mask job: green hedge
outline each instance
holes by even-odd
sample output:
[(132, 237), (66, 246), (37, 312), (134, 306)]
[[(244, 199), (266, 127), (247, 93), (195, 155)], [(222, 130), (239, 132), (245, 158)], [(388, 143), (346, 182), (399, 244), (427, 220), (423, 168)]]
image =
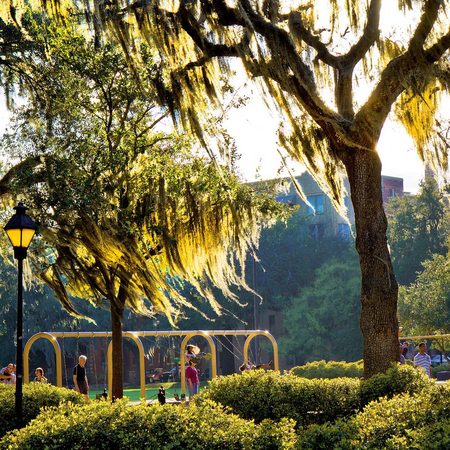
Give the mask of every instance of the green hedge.
[(429, 387), (434, 385), (434, 382), (428, 378), (424, 372), (408, 365), (396, 364), (383, 374), (378, 374), (367, 380), (361, 381), (361, 404), (365, 405), (372, 401), (384, 396), (391, 397), (397, 394), (406, 392), (411, 394), (420, 392)]
[(311, 379), (316, 378), (340, 378), (342, 377), (359, 378), (363, 377), (363, 362), (362, 360), (354, 362), (332, 361), (326, 361), (323, 360), (319, 361), (314, 361), (301, 366), (297, 366), (291, 369), (290, 373), (297, 376)]
[[(49, 406), (56, 406), (64, 402), (71, 402), (75, 404), (80, 404), (84, 403), (83, 396), (73, 390), (55, 387), (49, 384), (33, 383), (23, 385), (23, 420), (25, 424), (36, 417), (42, 407)], [(0, 384), (0, 438), (7, 432), (16, 428), (15, 413), (15, 385), (10, 385)]]
[(208, 388), (200, 394), (197, 401), (204, 399), (210, 399), (229, 407), (237, 414), (246, 419), (253, 419), (257, 422), (267, 419), (278, 420), (284, 417), (293, 418), (298, 424), (321, 423), (352, 414), (360, 407), (359, 394), (360, 382), (356, 379), (319, 379), (311, 380), (291, 375), (282, 375), (278, 372), (255, 370), (229, 376), (216, 378), (210, 381)]
[(396, 394), (404, 392), (416, 393), (433, 384), (423, 373), (410, 366), (396, 364), (384, 374), (377, 375), (366, 381), (353, 378), (319, 379), (307, 379), (292, 375), (282, 375), (273, 371), (252, 371), (214, 379), (209, 382), (209, 387), (200, 394), (199, 401), (203, 398), (210, 399), (231, 408), (235, 413), (246, 419), (253, 419), (258, 422), (266, 419), (279, 420), (283, 417), (293, 418), (300, 427), (314, 423), (323, 423), (352, 415), (369, 402), (383, 396), (391, 397)]
[(267, 420), (258, 425), (230, 413), (222, 406), (206, 400), (199, 405), (192, 403), (189, 407), (168, 405), (155, 405), (150, 407), (144, 404), (132, 407), (124, 401), (119, 401), (112, 405), (108, 402), (96, 402), (83, 406), (64, 405), (44, 411), (25, 428), (11, 432), (0, 441), (0, 450), (30, 450), (43, 449), (50, 450), (115, 449), (140, 450), (144, 449), (175, 450), (225, 449), (230, 450), (238, 449), (259, 450), (294, 449), (296, 442), (293, 420), (283, 419), (279, 424)]
[(297, 445), (298, 450), (319, 450), (328, 448), (377, 450), (382, 449), (449, 449), (450, 434), (444, 435), (449, 430), (450, 408), (450, 386), (444, 387), (429, 387), (422, 392), (411, 395), (407, 393), (397, 395), (390, 399), (386, 397), (370, 403), (359, 413), (351, 418), (322, 425), (313, 425), (300, 430)]

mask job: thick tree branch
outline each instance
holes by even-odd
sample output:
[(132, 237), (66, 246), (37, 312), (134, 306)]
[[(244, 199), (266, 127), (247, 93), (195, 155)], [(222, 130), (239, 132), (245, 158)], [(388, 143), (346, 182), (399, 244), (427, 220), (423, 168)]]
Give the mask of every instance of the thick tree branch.
[(40, 155), (30, 157), (23, 161), (17, 164), (10, 169), (8, 171), (0, 180), (0, 197), (12, 192), (11, 185), (15, 178), (23, 172), (31, 170), (42, 163), (45, 157)]
[(438, 12), (441, 6), (443, 6), (443, 0), (427, 0), (424, 6), (423, 11), (421, 18), (412, 38), (411, 39), (409, 45), (409, 50), (416, 52), (422, 51), (425, 41), (432, 29), (436, 21), (438, 16)]
[(428, 49), (424, 51), (424, 57), (428, 63), (434, 63), (438, 61), (444, 54), (444, 53), (448, 51), (450, 47), (450, 28), (448, 33), (440, 38), (437, 42)]
[(348, 52), (340, 58), (341, 64), (345, 66), (350, 65), (354, 67), (364, 56), (370, 48), (376, 41), (379, 35), (379, 31), (380, 13), (382, 0), (372, 0), (367, 11), (367, 21), (362, 35), (356, 44), (352, 46)]
[(439, 0), (428, 0), (424, 8), (424, 12), (409, 45), (407, 52), (392, 60), (383, 71), (379, 82), (366, 102), (356, 116), (352, 129), (355, 135), (360, 135), (365, 146), (378, 140), (383, 125), (396, 99), (410, 84), (412, 74), (428, 70), (430, 65), (437, 62), (450, 47), (450, 31), (439, 39), (436, 43), (427, 50), (423, 50), (423, 45), (437, 19), (439, 8), (444, 4)]
[(330, 53), (326, 45), (316, 36), (312, 34), (312, 32), (305, 27), (300, 12), (294, 11), (288, 15), (288, 23), (291, 34), (300, 39), (315, 49), (317, 53), (317, 59), (321, 60), (332, 67), (337, 68), (338, 66), (338, 58), (334, 55)]

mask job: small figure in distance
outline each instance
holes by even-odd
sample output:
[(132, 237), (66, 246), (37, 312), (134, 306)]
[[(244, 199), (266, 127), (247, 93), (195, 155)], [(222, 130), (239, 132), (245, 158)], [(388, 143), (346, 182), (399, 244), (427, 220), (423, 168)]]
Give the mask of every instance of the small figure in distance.
[(161, 385), (159, 389), (158, 396), (158, 402), (162, 405), (164, 405), (166, 402), (165, 389), (163, 385)]
[(192, 358), (197, 358), (200, 352), (200, 349), (195, 345), (188, 344), (186, 348), (186, 352), (185, 357), (187, 365)]
[(426, 353), (426, 344), (423, 342), (421, 342), (418, 347), (420, 352), (416, 354), (414, 358), (414, 366), (418, 367), (422, 367), (425, 371), (429, 378), (431, 378), (431, 360), (430, 356)]
[(268, 362), (270, 363), (264, 363), (256, 365), (253, 364), (249, 362), (242, 364), (239, 368), (240, 372), (242, 373), (246, 371), (254, 370), (258, 369), (262, 369), (266, 370), (271, 369), (272, 361)]
[(241, 373), (255, 369), (256, 369), (256, 367), (255, 365), (248, 362), (247, 363), (243, 363), (239, 368), (239, 369)]
[(15, 384), (16, 382), (16, 377), (15, 372), (16, 368), (15, 364), (11, 363), (8, 364), (8, 365), (0, 370), (0, 382), (4, 383), (5, 384)]
[(406, 356), (408, 352), (408, 344), (405, 343), (400, 345), (400, 356), (399, 361), (400, 359), (400, 364), (405, 364), (406, 362)]
[(84, 355), (79, 355), (79, 363), (75, 367), (73, 371), (73, 381), (75, 386), (75, 390), (81, 393), (84, 397), (86, 401), (89, 401), (88, 393), (89, 391), (89, 387), (87, 378), (85, 364), (86, 366), (87, 357)]
[(38, 367), (35, 371), (35, 376), (33, 382), (37, 382), (47, 384), (48, 382), (47, 378), (44, 376), (44, 372), (42, 368)]

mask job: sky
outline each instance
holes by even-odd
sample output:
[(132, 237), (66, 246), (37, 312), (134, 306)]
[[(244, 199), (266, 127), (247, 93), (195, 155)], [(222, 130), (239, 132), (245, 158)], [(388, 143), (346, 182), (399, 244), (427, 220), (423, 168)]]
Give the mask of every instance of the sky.
[[(280, 176), (277, 172), (281, 165), (281, 160), (277, 150), (277, 140), (276, 136), (278, 125), (278, 118), (270, 113), (261, 98), (255, 93), (246, 106), (234, 111), (232, 116), (226, 123), (227, 128), (236, 141), (238, 150), (242, 155), (238, 164), (241, 174), (246, 181), (253, 181), (257, 179), (268, 179)], [(417, 155), (412, 140), (400, 124), (388, 120), (386, 123), (379, 141), (378, 149), (383, 166), (381, 174), (404, 178), (404, 192), (417, 193), (419, 182), (423, 178), (424, 167)], [(293, 162), (289, 164), (296, 175), (302, 173), (305, 169), (298, 163)], [(288, 176), (287, 171), (282, 171), (281, 176)]]

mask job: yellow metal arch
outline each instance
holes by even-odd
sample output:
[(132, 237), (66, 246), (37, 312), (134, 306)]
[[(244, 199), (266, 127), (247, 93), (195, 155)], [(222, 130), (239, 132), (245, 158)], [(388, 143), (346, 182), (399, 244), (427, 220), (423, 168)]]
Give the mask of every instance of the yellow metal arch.
[(217, 376), (217, 362), (216, 347), (212, 338), (207, 332), (203, 331), (198, 331), (189, 333), (185, 336), (180, 346), (180, 370), (181, 392), (186, 395), (186, 384), (185, 367), (186, 361), (185, 354), (186, 346), (188, 342), (192, 337), (197, 336), (201, 336), (205, 338), (209, 344), (210, 349), (211, 353), (211, 377), (214, 378)]
[(274, 370), (279, 370), (279, 363), (278, 346), (276, 341), (274, 337), (267, 331), (256, 330), (258, 331), (250, 331), (248, 336), (245, 341), (243, 351), (244, 359), (244, 363), (247, 364), (249, 359), (248, 357), (249, 349), (250, 344), (253, 339), (258, 336), (265, 336), (271, 341), (273, 349), (273, 358)]
[[(142, 342), (138, 337), (138, 333), (134, 332), (128, 332), (123, 332), (123, 337), (128, 337), (136, 343), (139, 353), (139, 375), (140, 379), (141, 399), (145, 399), (145, 365), (144, 350)], [(113, 382), (112, 373), (112, 350), (113, 344), (111, 340), (108, 346), (107, 356), (108, 372), (107, 370), (108, 382), (108, 392), (111, 393), (112, 391), (112, 380)]]
[(24, 357), (24, 383), (29, 383), (29, 354), (31, 347), (37, 340), (42, 339), (46, 339), (52, 344), (55, 351), (56, 361), (56, 382), (57, 386), (62, 386), (62, 371), (61, 350), (57, 338), (50, 333), (42, 332), (34, 335), (29, 339), (25, 345), (24, 350), (23, 359)]
[[(195, 336), (203, 336), (207, 341), (211, 351), (211, 378), (217, 377), (217, 360), (216, 347), (212, 337), (221, 335), (226, 336), (247, 336), (246, 340), (244, 344), (244, 362), (248, 363), (248, 358), (249, 346), (253, 338), (260, 335), (266, 337), (271, 341), (273, 348), (273, 362), (275, 370), (279, 370), (278, 351), (278, 347), (275, 339), (268, 331), (260, 330), (211, 330), (207, 331), (199, 330), (173, 330), (171, 331), (124, 331), (123, 336), (131, 339), (136, 343), (139, 353), (139, 368), (141, 397), (145, 399), (145, 365), (144, 348), (139, 336), (175, 336), (184, 337), (180, 346), (181, 386), (182, 393), (186, 393), (186, 383), (184, 367), (186, 362), (185, 353), (186, 346), (189, 340)], [(56, 386), (62, 386), (62, 366), (61, 349), (56, 338), (84, 338), (111, 337), (112, 332), (42, 332), (34, 335), (27, 341), (24, 350), (24, 382), (29, 383), (29, 353), (32, 346), (37, 340), (43, 338), (49, 340), (52, 344), (54, 348), (56, 357)], [(112, 342), (108, 344), (107, 356), (108, 384), (109, 392), (112, 392)]]

